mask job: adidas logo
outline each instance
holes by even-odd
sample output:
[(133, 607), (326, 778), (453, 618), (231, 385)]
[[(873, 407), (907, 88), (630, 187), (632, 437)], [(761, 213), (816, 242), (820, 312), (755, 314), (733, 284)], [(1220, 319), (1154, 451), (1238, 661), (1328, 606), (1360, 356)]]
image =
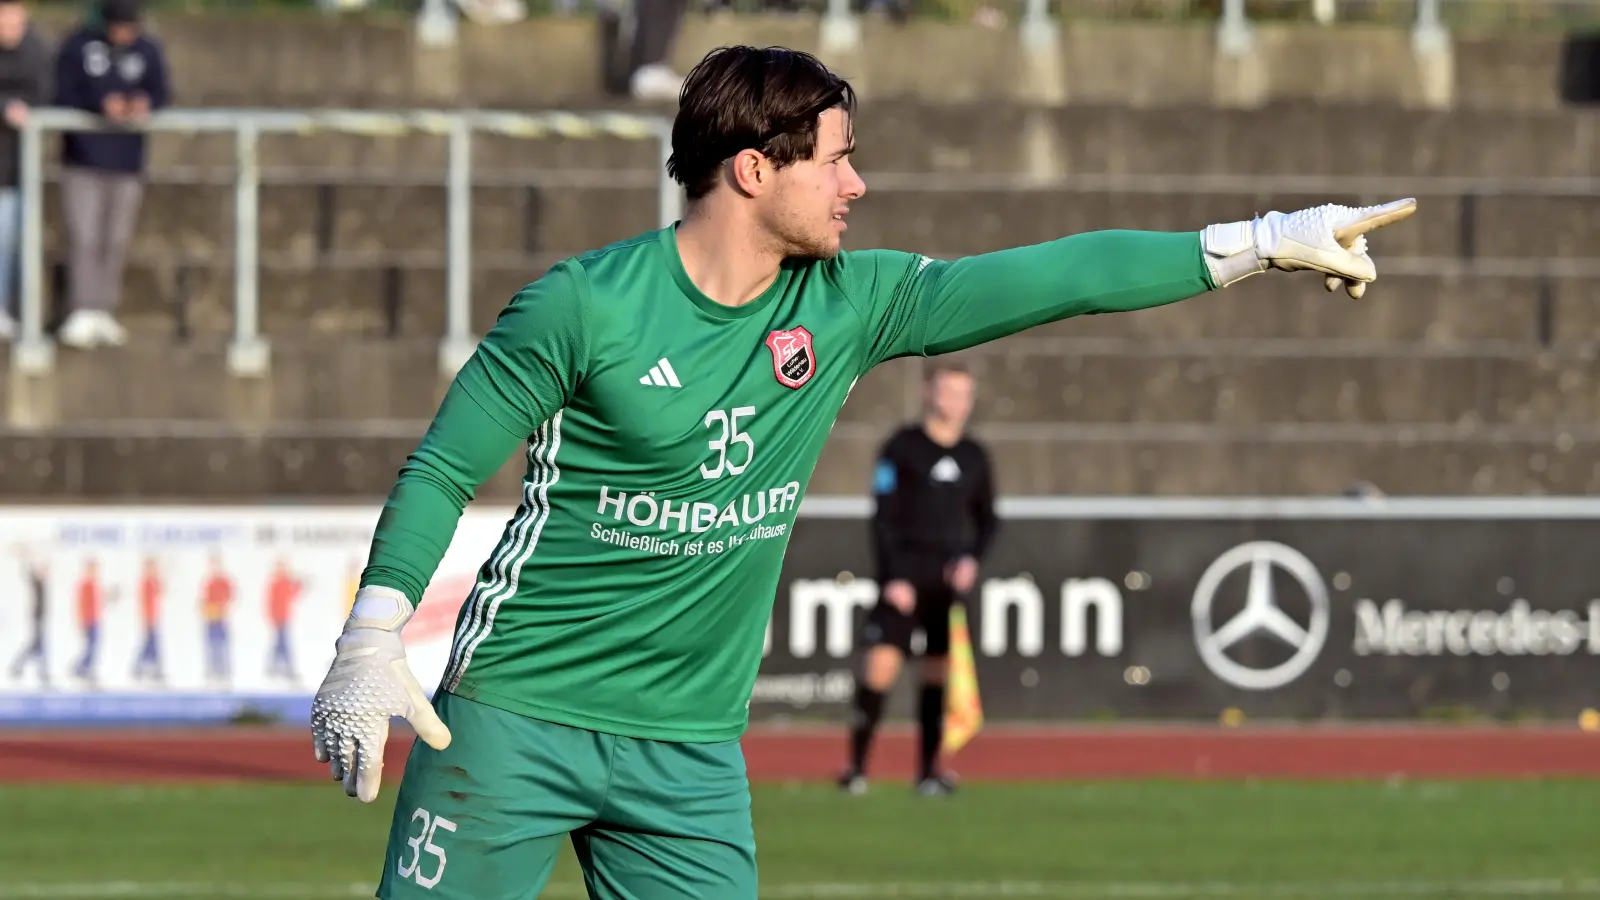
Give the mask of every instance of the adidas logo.
[(675, 388), (682, 387), (669, 361), (664, 357), (659, 360), (657, 365), (651, 367), (649, 374), (640, 378), (638, 382), (645, 385), (668, 386)]

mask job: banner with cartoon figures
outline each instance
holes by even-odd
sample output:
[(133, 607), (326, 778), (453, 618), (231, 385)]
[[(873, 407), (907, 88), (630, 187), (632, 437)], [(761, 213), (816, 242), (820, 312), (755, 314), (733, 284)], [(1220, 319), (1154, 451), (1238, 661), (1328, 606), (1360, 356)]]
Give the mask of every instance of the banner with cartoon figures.
[[(355, 507), (41, 507), (0, 509), (0, 724), (127, 721), (148, 722), (216, 721), (256, 716), (301, 721), (327, 668), (368, 552), (379, 505)], [(510, 510), (469, 510), (405, 634), (412, 663), (424, 687), (432, 691), (445, 667), (456, 614), (501, 532)]]

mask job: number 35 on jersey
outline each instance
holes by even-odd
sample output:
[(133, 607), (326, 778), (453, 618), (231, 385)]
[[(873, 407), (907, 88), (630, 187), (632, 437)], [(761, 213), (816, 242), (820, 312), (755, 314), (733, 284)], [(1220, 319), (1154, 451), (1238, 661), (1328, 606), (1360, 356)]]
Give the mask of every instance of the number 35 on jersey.
[(707, 413), (704, 419), (704, 426), (717, 435), (708, 441), (713, 458), (699, 468), (704, 479), (716, 479), (728, 475), (739, 475), (753, 462), (756, 450), (753, 439), (745, 430), (744, 420), (755, 415), (756, 409), (752, 406), (743, 406), (725, 410), (713, 410)]

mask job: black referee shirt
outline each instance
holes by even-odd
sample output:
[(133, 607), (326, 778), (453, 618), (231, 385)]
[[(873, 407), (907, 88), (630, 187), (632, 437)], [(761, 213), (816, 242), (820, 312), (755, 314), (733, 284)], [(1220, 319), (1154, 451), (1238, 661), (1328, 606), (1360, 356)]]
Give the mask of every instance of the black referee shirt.
[(929, 437), (920, 424), (906, 426), (890, 437), (881, 448), (874, 474), (875, 510), (872, 523), (877, 573), (880, 585), (901, 577), (914, 581), (936, 577), (945, 565), (967, 554), (981, 561), (991, 544), (998, 528), (989, 458), (982, 446), (965, 436), (954, 446), (946, 448)]

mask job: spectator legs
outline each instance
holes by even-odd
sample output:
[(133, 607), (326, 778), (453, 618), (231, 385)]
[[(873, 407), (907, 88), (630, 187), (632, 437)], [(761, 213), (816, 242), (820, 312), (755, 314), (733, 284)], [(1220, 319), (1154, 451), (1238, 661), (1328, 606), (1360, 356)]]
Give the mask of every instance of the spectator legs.
[(10, 340), (15, 336), (20, 315), (18, 296), (19, 253), (21, 232), (21, 211), (20, 190), (15, 187), (0, 187), (0, 340)]
[(685, 8), (685, 0), (636, 0), (638, 7), (638, 26), (635, 36), (633, 50), (633, 68), (637, 71), (646, 67), (666, 64), (680, 27)]
[(608, 57), (619, 62), (610, 64), (607, 88), (613, 92), (630, 94), (638, 100), (676, 103), (683, 80), (667, 63), (685, 11), (686, 0), (616, 0), (629, 6), (620, 8), (612, 3), (603, 4), (601, 11), (602, 38)]
[(62, 172), (62, 199), (69, 240), (69, 313), (58, 336), (63, 344), (76, 347), (123, 343), (127, 336), (112, 314), (118, 305), (128, 246), (136, 226), (143, 190), (142, 178), (134, 174), (98, 171), (69, 167)]

